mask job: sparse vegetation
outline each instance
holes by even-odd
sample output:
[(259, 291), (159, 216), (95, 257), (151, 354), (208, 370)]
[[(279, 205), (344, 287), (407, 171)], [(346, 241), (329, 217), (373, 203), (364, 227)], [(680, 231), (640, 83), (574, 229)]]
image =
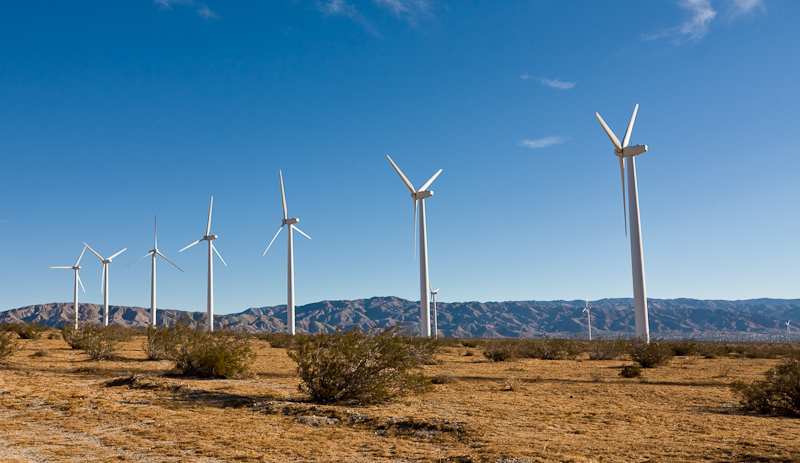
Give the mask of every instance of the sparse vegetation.
[(300, 389), (310, 395), (316, 402), (327, 403), (353, 402), (365, 404), (385, 401), (405, 394), (421, 392), (431, 385), (417, 370), (421, 365), (432, 361), (438, 351), (435, 340), (411, 337), (398, 326), (364, 331), (357, 326), (350, 330), (337, 330), (332, 334), (321, 333), (297, 339), (296, 350), (289, 352), (289, 356), (297, 363), (297, 370), (301, 377)]
[(795, 416), (800, 416), (800, 359), (796, 357), (791, 357), (783, 360), (776, 366), (765, 373), (765, 379), (761, 381), (755, 381), (749, 384), (742, 381), (734, 382), (731, 386), (734, 392), (739, 395), (741, 404), (744, 409), (764, 414), (773, 414)]
[(491, 339), (493, 340), (488, 340), (483, 343), (483, 355), (488, 359), (494, 362), (509, 360), (517, 357), (519, 350), (519, 343), (517, 340), (507, 339)]
[(642, 370), (640, 366), (635, 364), (629, 365), (624, 365), (621, 370), (619, 375), (625, 378), (638, 378), (642, 376)]
[(0, 362), (4, 361), (16, 352), (18, 348), (18, 337), (16, 333), (5, 331), (0, 331)]
[(555, 360), (574, 359), (583, 352), (580, 345), (575, 340), (560, 338), (550, 338), (546, 336), (538, 339), (523, 339), (518, 341), (519, 347), (517, 353), (518, 358), (536, 358), (544, 360)]
[(0, 325), (0, 331), (11, 332), (16, 333), (20, 339), (33, 340), (41, 338), (42, 334), (47, 328), (42, 326), (38, 323), (9, 323)]
[(633, 343), (631, 354), (632, 359), (640, 364), (644, 368), (654, 368), (668, 363), (674, 356), (673, 350), (668, 344), (660, 340), (653, 340), (649, 343), (637, 338)]
[(685, 339), (677, 341), (672, 341), (668, 343), (669, 346), (673, 351), (674, 356), (690, 356), (695, 355), (699, 353), (699, 349), (697, 341), (690, 339)]
[(597, 339), (588, 342), (587, 350), (590, 360), (613, 360), (627, 354), (630, 350), (631, 345), (629, 341), (619, 338), (615, 339)]

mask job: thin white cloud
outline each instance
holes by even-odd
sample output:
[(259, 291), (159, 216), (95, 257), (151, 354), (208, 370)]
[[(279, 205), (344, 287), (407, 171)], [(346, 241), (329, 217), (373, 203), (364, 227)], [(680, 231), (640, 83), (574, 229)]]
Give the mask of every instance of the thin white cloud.
[(318, 6), (319, 10), (328, 15), (343, 16), (348, 18), (355, 23), (359, 25), (367, 32), (379, 38), (380, 34), (375, 26), (357, 9), (355, 5), (349, 3), (345, 0), (329, 0), (325, 2), (318, 2)]
[(675, 45), (679, 45), (690, 42), (697, 42), (704, 38), (709, 32), (712, 24), (718, 16), (718, 12), (714, 5), (722, 7), (722, 16), (726, 18), (729, 23), (760, 10), (764, 10), (763, 0), (714, 0), (713, 5), (711, 0), (678, 0), (677, 5), (688, 13), (689, 17), (677, 27), (670, 28), (660, 32), (643, 36), (648, 40), (664, 38), (670, 38)]
[(527, 74), (524, 74), (520, 75), (520, 79), (525, 80), (526, 80), (530, 79), (530, 75), (526, 73)]
[(764, 10), (763, 0), (729, 0), (731, 11), (734, 18), (743, 16), (748, 14), (756, 10)]
[(182, 5), (194, 8), (197, 15), (205, 19), (219, 19), (220, 17), (217, 13), (213, 11), (204, 3), (193, 0), (153, 0), (154, 4), (159, 5), (159, 9), (165, 9), (172, 10), (174, 5)]
[(372, 0), (374, 4), (388, 10), (398, 17), (403, 17), (407, 19), (412, 20), (421, 15), (429, 14), (429, 10), (430, 6), (428, 1), (424, 0)]
[(683, 41), (696, 41), (702, 39), (708, 32), (711, 21), (716, 17), (717, 13), (712, 7), (709, 0), (681, 0), (679, 5), (690, 13), (690, 18), (678, 27), (679, 32)]
[(210, 9), (207, 5), (203, 4), (199, 4), (199, 7), (196, 12), (198, 15), (206, 19), (219, 19), (220, 17), (219, 15)]
[(529, 140), (524, 140), (520, 142), (520, 146), (524, 146), (533, 149), (543, 148), (566, 142), (566, 138), (559, 136), (550, 136), (544, 138)]
[(576, 82), (568, 82), (562, 81), (558, 78), (553, 80), (545, 78), (537, 78), (536, 80), (545, 85), (549, 87), (564, 90), (573, 88), (576, 84)]

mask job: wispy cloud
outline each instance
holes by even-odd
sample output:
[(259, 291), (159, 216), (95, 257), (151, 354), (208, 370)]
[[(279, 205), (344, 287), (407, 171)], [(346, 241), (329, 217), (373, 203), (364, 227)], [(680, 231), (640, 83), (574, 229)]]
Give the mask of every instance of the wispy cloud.
[(712, 5), (712, 0), (678, 0), (677, 5), (688, 13), (689, 17), (677, 27), (669, 28), (660, 32), (643, 36), (648, 40), (668, 38), (676, 45), (699, 41), (709, 33), (712, 23), (718, 16), (718, 12), (714, 5), (722, 5), (723, 16), (727, 16), (728, 21), (732, 22), (738, 19), (749, 15), (755, 11), (764, 9), (763, 0), (723, 0), (717, 1)]
[(378, 37), (382, 36), (365, 11), (372, 9), (372, 14), (383, 12), (415, 25), (420, 17), (430, 16), (430, 0), (317, 0), (317, 9), (327, 15), (333, 15), (346, 17), (363, 28), (367, 32)]
[(172, 10), (174, 5), (180, 5), (193, 8), (198, 15), (203, 18), (208, 20), (213, 19), (219, 19), (220, 17), (218, 14), (210, 9), (207, 4), (193, 0), (153, 0), (155, 5), (159, 5), (160, 9), (165, 9)]
[(372, 0), (374, 4), (391, 12), (397, 17), (401, 17), (413, 21), (419, 16), (429, 14), (430, 5), (428, 1), (424, 0)]
[(524, 140), (520, 142), (520, 146), (524, 146), (533, 149), (543, 148), (566, 142), (566, 138), (559, 136), (550, 136), (544, 138), (529, 140)]
[(764, 10), (763, 0), (729, 0), (730, 7), (731, 9), (731, 13), (734, 18), (746, 15), (756, 10)]
[(702, 39), (708, 32), (711, 21), (716, 17), (717, 13), (712, 7), (709, 0), (681, 0), (680, 7), (686, 10), (690, 13), (690, 18), (678, 27), (679, 32), (685, 41), (694, 41)]
[(355, 23), (359, 25), (367, 32), (377, 37), (380, 37), (380, 33), (371, 21), (368, 20), (355, 5), (351, 4), (344, 0), (330, 0), (318, 3), (318, 7), (323, 13), (328, 15), (343, 16), (348, 18)]
[(520, 75), (520, 79), (525, 80), (526, 80), (530, 79), (530, 75), (526, 73), (527, 74), (524, 74)]
[(537, 78), (536, 80), (545, 85), (549, 87), (564, 90), (573, 88), (576, 84), (576, 82), (567, 82), (563, 81), (558, 78), (552, 80), (545, 78)]

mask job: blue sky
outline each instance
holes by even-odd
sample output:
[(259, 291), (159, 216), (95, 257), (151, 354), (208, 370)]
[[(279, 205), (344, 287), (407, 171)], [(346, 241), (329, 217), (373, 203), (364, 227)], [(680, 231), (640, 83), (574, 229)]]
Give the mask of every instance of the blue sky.
[[(149, 262), (125, 266), (152, 248), (153, 216), (159, 215), (159, 249), (185, 270), (184, 274), (159, 261), (159, 308), (205, 310), (205, 248), (176, 252), (204, 234), (210, 196), (215, 198), (212, 231), (221, 237), (214, 243), (229, 265), (215, 264), (215, 306), (218, 314), (286, 303), (285, 232), (264, 258), (262, 254), (281, 222), (278, 170), (283, 169), (289, 210), (312, 240), (295, 235), (297, 303), (393, 295), (418, 301), (418, 262), (414, 260), (412, 202), (404, 185), (384, 156), (390, 155), (417, 187), (442, 168), (427, 205), (431, 281), (443, 301), (554, 300), (632, 296), (630, 246), (624, 233), (618, 164), (612, 146), (593, 115), (597, 110), (621, 137), (636, 102), (641, 104), (631, 143), (650, 146), (637, 162), (648, 297), (661, 298), (743, 299), (761, 297), (800, 298), (799, 208), (800, 82), (800, 2), (755, 0), (445, 2), (437, 0), (276, 0), (265, 2), (170, 0), (92, 1), (74, 2), (11, 2), (0, 17), (0, 136), (3, 248), (1, 309), (72, 299), (72, 274), (48, 266), (73, 264), (85, 241), (105, 256), (129, 248), (110, 265), (110, 303), (149, 306)], [(99, 259), (86, 254), (81, 275), (88, 292), (80, 300), (101, 304)]]

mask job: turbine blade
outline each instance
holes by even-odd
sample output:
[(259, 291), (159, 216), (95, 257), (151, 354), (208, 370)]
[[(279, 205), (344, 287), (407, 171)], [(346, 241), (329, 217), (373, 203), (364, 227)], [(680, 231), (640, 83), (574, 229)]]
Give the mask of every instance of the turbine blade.
[(86, 293), (85, 288), (83, 285), (81, 280), (79, 276), (76, 271), (76, 277), (84, 293)]
[(156, 254), (160, 256), (175, 267), (182, 272), (183, 272), (183, 270), (171, 261), (159, 251), (156, 251)]
[(127, 248), (123, 248), (123, 249), (108, 258), (109, 261), (113, 259), (114, 258), (119, 255), (126, 250), (127, 250)]
[(293, 230), (294, 230), (300, 233), (305, 236), (309, 239), (311, 239), (311, 237), (294, 225), (292, 226)]
[(157, 249), (157, 216), (154, 216), (154, 249)]
[(73, 267), (63, 266), (52, 266), (49, 268), (54, 269), (73, 269)]
[(128, 264), (125, 265), (128, 266), (129, 266), (136, 262), (137, 262), (149, 256), (155, 252), (153, 251), (151, 251), (149, 252), (143, 256)]
[(411, 183), (394, 162), (391, 158), (391, 157), (387, 155), (387, 158), (393, 166), (413, 195), (416, 191)]
[(281, 187), (282, 205), (283, 209), (283, 220), (287, 219), (287, 208), (284, 189), (284, 185), (282, 175), (282, 171), (279, 170), (280, 181)]
[(87, 248), (93, 253), (102, 261), (104, 260), (102, 257), (87, 244), (84, 242), (85, 247)]
[(417, 199), (414, 199), (414, 231), (413, 252), (414, 260), (416, 260), (416, 256), (417, 236), (417, 228), (418, 230), (417, 223)]
[(105, 276), (106, 270), (106, 265), (104, 262), (101, 276), (101, 293), (103, 293), (104, 287)]
[(224, 260), (212, 242), (211, 246), (214, 251), (220, 259), (225, 266), (227, 266), (226, 262)]
[(624, 218), (624, 224), (625, 234), (627, 237), (627, 212), (626, 208), (625, 187), (625, 170), (623, 158), (622, 156), (619, 157), (621, 177), (622, 187), (623, 208)]
[(202, 240), (202, 239), (194, 242), (189, 245), (188, 245), (179, 251), (180, 252), (189, 248), (201, 242)]
[(74, 266), (77, 267), (79, 264), (85, 252), (86, 248), (86, 246), (84, 246), (80, 255)]
[(267, 252), (277, 237), (281, 231), (284, 225), (281, 225), (271, 241), (266, 249), (262, 255), (263, 256), (265, 256)]
[(623, 140), (622, 145), (623, 148), (628, 146), (632, 130), (634, 123), (638, 110), (638, 103), (636, 105), (631, 118)]
[(438, 287), (437, 290), (432, 291), (436, 294), (438, 294), (438, 293), (440, 289)]
[(206, 235), (207, 237), (210, 233), (211, 220), (213, 204), (213, 197), (212, 195), (209, 210), (208, 222), (207, 223)]
[(432, 183), (438, 176), (442, 171), (442, 169), (438, 169), (440, 170), (434, 174), (418, 191), (425, 191)]
[(618, 138), (614, 134), (599, 114), (600, 113), (596, 113), (596, 116), (603, 128), (614, 145), (616, 149), (621, 150), (622, 146)]

